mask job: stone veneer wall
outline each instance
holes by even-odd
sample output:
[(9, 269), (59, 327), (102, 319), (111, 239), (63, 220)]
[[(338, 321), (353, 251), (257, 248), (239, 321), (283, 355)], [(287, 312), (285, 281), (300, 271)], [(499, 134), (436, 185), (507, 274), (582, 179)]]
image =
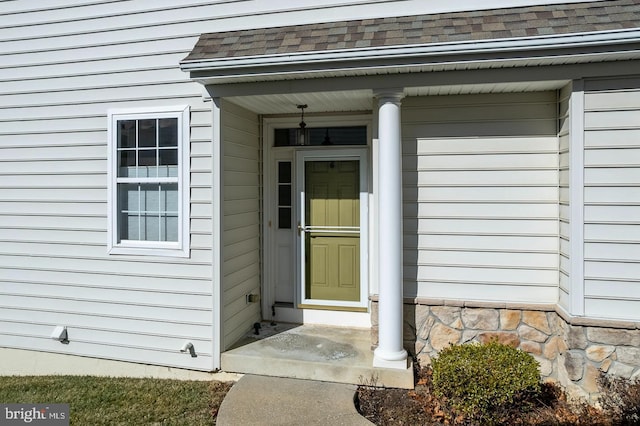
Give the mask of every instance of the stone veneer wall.
[[(472, 303), (457, 301), (441, 301), (435, 302), (416, 300), (404, 304), (404, 344), (406, 349), (422, 365), (428, 365), (438, 352), (451, 344), (462, 344), (472, 342), (485, 342), (496, 338), (501, 342), (523, 350), (533, 355), (540, 365), (542, 379), (558, 381), (570, 394), (594, 401), (598, 394), (597, 378), (601, 372), (629, 378), (640, 377), (640, 323), (589, 319), (568, 317), (554, 306), (493, 304), (487, 303)], [(377, 300), (372, 299), (372, 344), (377, 345), (378, 315)]]

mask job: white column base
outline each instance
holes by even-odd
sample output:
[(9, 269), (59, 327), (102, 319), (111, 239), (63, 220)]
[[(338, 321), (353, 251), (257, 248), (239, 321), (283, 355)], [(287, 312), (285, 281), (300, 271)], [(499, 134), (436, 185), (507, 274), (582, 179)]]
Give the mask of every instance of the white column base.
[(378, 350), (381, 348), (377, 348), (374, 352), (373, 367), (380, 368), (397, 369), (401, 369), (403, 370), (408, 368), (408, 358), (406, 350), (401, 351), (393, 353), (388, 353)]

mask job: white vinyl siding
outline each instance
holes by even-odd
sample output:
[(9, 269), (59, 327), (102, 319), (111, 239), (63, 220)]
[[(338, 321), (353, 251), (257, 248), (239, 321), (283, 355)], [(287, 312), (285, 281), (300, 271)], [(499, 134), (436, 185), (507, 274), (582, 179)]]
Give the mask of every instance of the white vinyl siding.
[[(179, 63), (191, 51), (201, 33), (316, 22), (319, 16), (332, 16), (335, 21), (389, 15), (389, 3), (359, 0), (349, 5), (340, 0), (311, 0), (302, 5), (278, 0), (273, 2), (197, 0), (187, 2), (52, 0), (47, 3), (19, 0), (0, 3), (0, 40), (3, 49), (0, 64), (0, 287), (0, 346), (84, 355), (146, 363), (209, 370), (218, 365), (216, 325), (222, 315), (230, 323), (223, 328), (228, 341), (242, 335), (259, 316), (259, 304), (246, 305), (245, 294), (258, 288), (259, 266), (257, 212), (259, 186), (237, 184), (225, 202), (224, 281), (228, 288), (223, 297), (224, 307), (214, 306), (213, 277), (220, 275), (221, 265), (214, 265), (213, 217), (219, 207), (213, 205), (212, 105), (202, 101), (203, 87), (180, 70)], [(107, 110), (125, 108), (155, 108), (169, 105), (188, 105), (190, 109), (190, 251), (189, 258), (107, 257)], [(244, 161), (241, 154), (228, 153), (229, 180), (235, 169), (247, 167), (257, 174), (257, 160)], [(63, 345), (48, 338), (52, 329), (58, 324), (69, 327), (70, 345)], [(197, 358), (178, 352), (186, 339), (194, 342)], [(415, 2), (397, 1), (409, 14), (417, 12)], [(243, 146), (233, 141), (229, 149)]]
[(404, 99), (402, 108), (404, 211), (404, 266), (405, 296), (502, 302), (556, 303), (558, 294), (558, 179), (557, 96), (555, 92), (538, 93), (409, 98)]
[[(4, 21), (0, 29), (0, 38), (15, 41), (19, 51), (35, 50), (32, 41), (52, 36), (57, 36), (49, 42), (54, 46), (69, 44), (101, 47), (107, 42), (111, 43), (145, 39), (150, 42), (161, 40), (170, 43), (174, 40), (173, 33), (185, 36), (209, 32), (248, 29), (270, 26), (292, 25), (318, 22), (319, 18), (324, 22), (392, 16), (400, 16), (496, 8), (490, 1), (483, 5), (469, 0), (455, 0), (447, 2), (434, 3), (421, 0), (306, 0), (293, 3), (286, 0), (275, 0), (260, 2), (249, 0), (191, 0), (184, 5), (175, 1), (139, 0), (134, 2), (106, 0), (48, 0), (45, 5), (28, 0), (0, 1), (0, 20)], [(537, 0), (512, 0), (501, 2), (500, 7), (520, 6), (550, 3)], [(577, 2), (581, 0), (555, 0), (551, 3)], [(38, 57), (39, 62), (47, 62), (44, 58)], [(118, 32), (105, 37), (105, 33)], [(172, 50), (159, 47), (164, 51)]]
[(247, 303), (246, 295), (251, 294), (260, 295), (260, 181), (259, 116), (229, 102), (223, 102), (221, 110), (222, 123), (224, 199), (222, 225), (224, 234), (222, 244), (223, 273), (222, 282), (223, 325), (224, 343), (227, 348), (250, 331), (254, 323), (261, 320), (260, 311), (260, 303)]
[(585, 211), (585, 315), (593, 317), (640, 320), (640, 86), (637, 79), (589, 81), (585, 82)]
[[(139, 29), (137, 36), (115, 24), (118, 19), (106, 18), (105, 14), (127, 13), (131, 2), (55, 2), (65, 8), (55, 9), (54, 3), (36, 4), (25, 0), (0, 4), (0, 37), (3, 46), (0, 64), (0, 270), (0, 346), (71, 354), (212, 371), (218, 359), (213, 349), (215, 313), (212, 300), (212, 235), (211, 106), (202, 100), (202, 88), (179, 69), (178, 62), (189, 52), (199, 35), (190, 30), (186, 33), (171, 26)], [(190, 134), (190, 189), (190, 246), (189, 258), (107, 255), (107, 132), (107, 110), (139, 108), (148, 110), (169, 105), (189, 105)], [(70, 344), (64, 345), (49, 338), (56, 325), (67, 326)], [(197, 355), (196, 359), (179, 351), (185, 341), (193, 342)], [(135, 2), (135, 7), (163, 9), (157, 2)], [(10, 14), (7, 9), (17, 10), (38, 7), (38, 11)], [(185, 10), (182, 6), (173, 6), (174, 19)], [(152, 18), (144, 13), (132, 16)]]

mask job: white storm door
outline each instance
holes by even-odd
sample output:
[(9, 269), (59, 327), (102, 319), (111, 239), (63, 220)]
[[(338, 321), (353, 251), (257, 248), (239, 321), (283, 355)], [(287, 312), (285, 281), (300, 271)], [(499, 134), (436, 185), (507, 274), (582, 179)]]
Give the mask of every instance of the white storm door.
[(357, 310), (366, 307), (368, 290), (368, 200), (366, 150), (343, 150), (298, 151), (296, 159), (297, 169), (296, 173), (298, 204), (297, 208), (299, 219), (297, 230), (298, 248), (300, 255), (297, 273), (301, 298), (299, 307), (353, 309)]

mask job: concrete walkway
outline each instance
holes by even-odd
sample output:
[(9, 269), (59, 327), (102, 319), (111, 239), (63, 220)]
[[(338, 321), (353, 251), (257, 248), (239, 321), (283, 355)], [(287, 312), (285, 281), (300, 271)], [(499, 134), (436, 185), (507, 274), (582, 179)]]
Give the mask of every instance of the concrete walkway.
[(373, 424), (360, 415), (355, 408), (354, 399), (356, 389), (355, 385), (295, 379), (250, 375), (245, 375), (233, 386), (223, 401), (217, 417), (217, 426), (280, 425), (371, 425)]

